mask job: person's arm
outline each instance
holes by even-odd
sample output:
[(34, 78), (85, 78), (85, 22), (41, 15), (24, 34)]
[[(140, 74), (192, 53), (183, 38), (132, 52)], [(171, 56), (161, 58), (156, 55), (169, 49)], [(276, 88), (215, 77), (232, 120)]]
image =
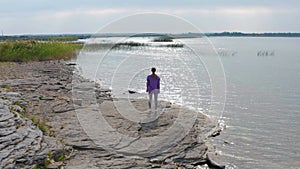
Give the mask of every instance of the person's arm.
[(147, 93), (149, 90), (150, 82), (149, 77), (147, 77), (146, 90)]
[(160, 78), (158, 76), (158, 86), (157, 86), (160, 93)]

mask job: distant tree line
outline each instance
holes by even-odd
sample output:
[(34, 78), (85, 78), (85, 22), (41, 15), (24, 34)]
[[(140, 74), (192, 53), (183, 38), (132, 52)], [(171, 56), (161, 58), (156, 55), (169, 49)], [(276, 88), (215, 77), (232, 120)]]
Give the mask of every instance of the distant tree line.
[[(190, 33), (172, 34), (158, 34), (154, 33), (136, 34), (120, 33), (116, 34), (112, 33), (102, 34), (57, 34), (51, 35), (53, 34), (37, 35), (18, 35), (4, 36), (0, 36), (0, 41), (13, 41), (26, 40), (47, 41), (75, 41), (79, 39), (85, 39), (93, 37), (93, 38), (100, 37), (168, 37), (170, 38), (166, 40), (172, 40), (172, 38), (184, 38), (201, 37), (205, 36), (212, 37), (300, 37), (300, 33), (252, 33), (232, 32), (210, 33), (198, 33), (188, 32)], [(163, 38), (164, 41), (167, 38)]]
[(250, 33), (234, 32), (224, 32), (220, 33), (207, 33), (204, 35), (209, 36), (219, 36), (236, 37), (300, 37), (300, 33)]

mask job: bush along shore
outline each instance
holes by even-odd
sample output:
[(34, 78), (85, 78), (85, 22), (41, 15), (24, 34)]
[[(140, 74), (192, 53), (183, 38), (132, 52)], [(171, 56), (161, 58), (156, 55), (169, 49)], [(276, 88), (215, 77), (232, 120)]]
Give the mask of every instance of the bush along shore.
[[(203, 114), (199, 113), (194, 125), (186, 137), (164, 153), (158, 155), (147, 157), (138, 157), (121, 154), (105, 150), (94, 143), (85, 132), (79, 123), (75, 109), (78, 107), (84, 112), (86, 106), (79, 100), (73, 102), (72, 95), (72, 81), (74, 77), (85, 87), (78, 93), (83, 93), (87, 90), (93, 90), (98, 104), (107, 108), (102, 113), (105, 118), (116, 131), (122, 132), (139, 137), (151, 137), (163, 132), (172, 126), (179, 109), (178, 105), (168, 103), (160, 105), (165, 105), (166, 113), (158, 118), (155, 125), (131, 122), (120, 115), (117, 110), (113, 107), (113, 99), (110, 94), (110, 90), (102, 88), (94, 83), (79, 76), (73, 76), (74, 67), (62, 61), (53, 61), (10, 63), (0, 63), (0, 113), (0, 138), (2, 141), (0, 149), (0, 168), (76, 168), (80, 169), (89, 168), (180, 168), (224, 168), (224, 165), (220, 165), (218, 161), (219, 157), (215, 152), (215, 147), (210, 142), (208, 138), (218, 135), (222, 129), (213, 121)], [(140, 109), (147, 109), (147, 100), (135, 100), (133, 105)], [(101, 131), (101, 126), (96, 128)]]
[(11, 41), (0, 43), (0, 61), (13, 61), (17, 62), (38, 61), (53, 60), (58, 59), (62, 59), (66, 60), (70, 59), (76, 55), (77, 50), (81, 49), (83, 45), (68, 42), (52, 41), (36, 41), (32, 40), (34, 41), (17, 41), (13, 42)]

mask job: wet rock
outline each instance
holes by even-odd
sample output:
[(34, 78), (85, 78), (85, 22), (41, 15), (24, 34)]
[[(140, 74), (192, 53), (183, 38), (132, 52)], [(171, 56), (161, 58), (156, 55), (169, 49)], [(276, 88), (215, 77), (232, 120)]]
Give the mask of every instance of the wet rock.
[(218, 161), (217, 163), (217, 159), (216, 154), (212, 153), (207, 153), (208, 165), (214, 168), (219, 169), (225, 169), (226, 166), (222, 164), (221, 165)]
[(234, 143), (230, 141), (226, 140), (224, 140), (224, 144), (230, 145), (234, 145)]
[(74, 66), (78, 64), (76, 63), (66, 63), (66, 65), (70, 66)]
[(130, 94), (134, 94), (138, 92), (132, 90), (128, 90), (129, 95)]

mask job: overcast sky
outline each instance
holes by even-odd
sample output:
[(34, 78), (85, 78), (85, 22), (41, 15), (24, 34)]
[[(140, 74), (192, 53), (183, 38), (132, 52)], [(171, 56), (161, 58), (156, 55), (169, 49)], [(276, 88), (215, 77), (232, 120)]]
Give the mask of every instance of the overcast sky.
[(230, 31), (253, 32), (300, 32), (300, 0), (146, 0), (77, 0), (0, 0), (0, 30), (5, 34), (33, 34), (56, 33), (94, 33), (102, 27), (117, 19), (135, 14), (147, 12), (158, 12), (177, 16), (190, 22), (196, 26), (204, 32), (217, 32)]

